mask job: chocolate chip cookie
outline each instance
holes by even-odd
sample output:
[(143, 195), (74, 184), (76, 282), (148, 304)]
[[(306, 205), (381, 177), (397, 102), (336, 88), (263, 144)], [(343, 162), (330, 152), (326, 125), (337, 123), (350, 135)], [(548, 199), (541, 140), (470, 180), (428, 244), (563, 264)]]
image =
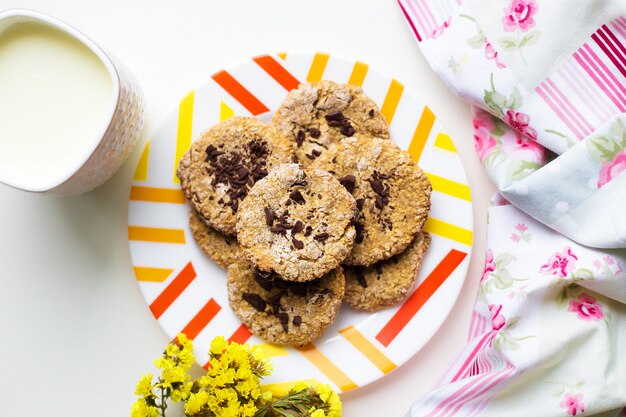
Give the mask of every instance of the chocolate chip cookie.
[(313, 162), (311, 167), (331, 172), (356, 199), (359, 212), (354, 224), (356, 231), (355, 243), (351, 252), (345, 260), (344, 264), (368, 266), (402, 252), (421, 229), (428, 215), (430, 204), (431, 184), (427, 178), (408, 153), (389, 140), (377, 138), (367, 135), (357, 134), (353, 137), (344, 139), (331, 147)]
[(271, 171), (266, 177), (255, 184), (241, 204), (237, 216), (236, 228), (238, 241), (246, 258), (259, 269), (266, 272), (275, 272), (285, 280), (303, 282), (319, 278), (338, 266), (351, 251), (356, 234), (355, 229), (352, 223), (356, 213), (356, 202), (350, 193), (330, 174), (322, 170), (302, 168), (299, 164), (283, 164)]
[(305, 283), (288, 282), (281, 279), (274, 273), (261, 273), (249, 263), (239, 262), (231, 265), (228, 269), (227, 283), (229, 303), (232, 309), (252, 333), (272, 343), (283, 345), (303, 346), (322, 335), (335, 319), (339, 311), (344, 293), (345, 281), (341, 266), (319, 279)]
[(181, 159), (177, 172), (183, 192), (193, 207), (210, 227), (229, 235), (235, 235), (236, 213), (241, 202), (255, 182), (266, 176), (270, 169), (282, 163), (292, 162), (294, 158), (292, 142), (279, 133), (276, 128), (249, 117), (233, 117), (212, 127), (203, 133), (191, 146)]
[(344, 271), (346, 282), (346, 287), (344, 299), (348, 304), (360, 310), (371, 311), (376, 311), (395, 304), (406, 298), (414, 286), (417, 278), (418, 271), (425, 253), (431, 243), (431, 236), (427, 233), (421, 231), (402, 253), (368, 267), (356, 266), (345, 266)]
[(206, 225), (203, 219), (199, 216), (195, 210), (191, 209), (189, 215), (189, 223), (190, 229), (195, 240), (202, 251), (210, 258), (223, 268), (227, 268), (231, 264), (241, 259), (242, 255), (236, 238), (233, 236), (226, 235)]
[(302, 84), (296, 89), (289, 92), (285, 99), (274, 115), (272, 122), (278, 128), (281, 133), (293, 141), (297, 158), (300, 163), (306, 167), (327, 150), (330, 145), (346, 137), (350, 137), (356, 133), (365, 133), (382, 138), (389, 138), (389, 130), (387, 122), (374, 101), (365, 95), (360, 87), (348, 84), (340, 84), (330, 81), (321, 81), (308, 84)]

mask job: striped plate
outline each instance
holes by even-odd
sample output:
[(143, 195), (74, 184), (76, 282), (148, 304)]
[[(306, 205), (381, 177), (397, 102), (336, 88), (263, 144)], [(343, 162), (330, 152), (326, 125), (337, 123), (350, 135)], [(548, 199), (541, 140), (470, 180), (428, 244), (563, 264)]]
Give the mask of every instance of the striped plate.
[[(197, 360), (202, 367), (208, 362), (208, 346), (213, 337), (222, 335), (233, 341), (261, 344), (274, 363), (275, 372), (265, 381), (278, 391), (294, 380), (313, 379), (329, 383), (340, 391), (348, 391), (375, 381), (404, 363), (422, 347), (442, 324), (456, 301), (467, 271), (472, 240), (472, 205), (466, 176), (454, 145), (430, 109), (408, 93), (400, 82), (371, 70), (367, 64), (322, 53), (308, 54), (279, 54), (256, 57), (236, 67), (214, 73), (208, 81), (182, 98), (177, 108), (148, 141), (136, 169), (130, 195), (128, 233), (132, 262), (140, 288), (151, 311), (171, 339), (181, 331), (194, 341)], [(249, 333), (228, 306), (224, 272), (207, 258), (196, 245), (188, 227), (187, 206), (175, 174), (178, 161), (193, 139), (210, 126), (233, 115), (254, 115), (267, 122), (288, 91), (305, 81), (316, 81), (322, 78), (361, 85), (366, 93), (376, 101), (390, 124), (393, 140), (408, 151), (428, 175), (434, 188), (431, 215), (425, 227), (434, 237), (421, 269), (418, 288), (403, 304), (374, 314), (358, 312), (344, 306), (338, 319), (323, 337), (302, 349), (285, 348), (267, 344)]]

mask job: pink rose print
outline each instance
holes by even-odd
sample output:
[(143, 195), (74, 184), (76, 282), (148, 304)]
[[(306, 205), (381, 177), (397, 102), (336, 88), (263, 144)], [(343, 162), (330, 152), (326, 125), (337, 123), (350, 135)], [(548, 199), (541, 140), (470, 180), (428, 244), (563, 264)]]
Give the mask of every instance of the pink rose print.
[(597, 321), (603, 319), (605, 315), (602, 310), (602, 305), (594, 298), (584, 293), (579, 295), (577, 299), (569, 301), (568, 311), (577, 313), (579, 319), (589, 321)]
[(537, 133), (535, 129), (529, 126), (530, 118), (527, 114), (508, 109), (503, 120), (518, 132), (529, 137), (534, 140), (538, 139), (537, 138)]
[(574, 269), (574, 263), (578, 258), (572, 251), (570, 247), (565, 247), (562, 252), (555, 252), (548, 261), (547, 263), (540, 267), (540, 271), (546, 274), (556, 275), (560, 277), (566, 277), (570, 271)]
[(584, 405), (582, 401), (583, 394), (579, 394), (575, 395), (569, 393), (564, 395), (564, 399), (560, 404), (561, 407), (566, 408), (567, 413), (571, 416), (575, 416), (579, 413), (584, 412)]
[(622, 150), (616, 154), (612, 161), (605, 162), (602, 166), (599, 174), (599, 178), (597, 186), (600, 188), (607, 184), (607, 183), (611, 181), (623, 171), (626, 170), (626, 150)]
[(537, 12), (538, 6), (535, 0), (511, 0), (509, 6), (504, 9), (504, 15), (502, 19), (504, 30), (508, 32), (513, 32), (519, 28), (522, 31), (526, 31), (535, 26), (534, 16)]
[(491, 272), (495, 271), (496, 267), (496, 264), (494, 258), (493, 253), (491, 249), (488, 249), (486, 253), (484, 272), (483, 274), (480, 282), (483, 282), (489, 276)]
[(518, 223), (515, 227), (515, 229), (521, 232), (528, 230), (528, 228), (525, 224), (521, 223)]
[(510, 237), (512, 241), (516, 243), (520, 242), (521, 238), (520, 236), (514, 233), (510, 236)]
[(488, 306), (492, 319), (492, 324), (493, 330), (498, 331), (506, 324), (506, 320), (503, 316), (499, 314), (502, 308), (502, 305), (492, 304)]
[(477, 110), (473, 115), (473, 121), (472, 119), (474, 129), (485, 128), (489, 131), (489, 133), (495, 129), (495, 125), (490, 114), (485, 111)]
[(474, 133), (475, 144), (475, 148), (481, 162), (485, 159), (488, 154), (495, 148), (496, 144), (495, 138), (491, 135), (489, 130), (485, 127), (481, 127), (476, 129)]
[(501, 137), (502, 145), (502, 150), (508, 155), (516, 159), (542, 164), (546, 161), (545, 153), (545, 149), (537, 143), (525, 136), (522, 136), (520, 133), (513, 130), (509, 130)]
[(495, 60), (496, 64), (498, 68), (504, 68), (507, 66), (498, 60), (498, 53), (492, 45), (492, 44), (485, 39), (486, 44), (485, 45), (485, 57), (489, 60)]

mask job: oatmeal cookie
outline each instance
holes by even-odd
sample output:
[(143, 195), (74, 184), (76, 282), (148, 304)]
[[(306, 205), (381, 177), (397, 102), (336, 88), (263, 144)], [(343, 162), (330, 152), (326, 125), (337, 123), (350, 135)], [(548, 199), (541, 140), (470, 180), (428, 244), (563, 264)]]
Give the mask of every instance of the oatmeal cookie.
[(355, 222), (356, 235), (354, 247), (344, 262), (345, 264), (368, 266), (402, 252), (421, 229), (428, 215), (430, 204), (431, 184), (423, 172), (412, 159), (408, 152), (402, 150), (389, 140), (357, 134), (334, 145), (314, 162), (310, 167), (330, 171), (356, 199), (359, 214)]
[(322, 170), (306, 169), (297, 164), (283, 164), (271, 171), (266, 177), (255, 184), (241, 204), (237, 216), (236, 228), (238, 241), (246, 258), (259, 269), (266, 272), (275, 272), (285, 280), (302, 282), (319, 278), (338, 266), (351, 251), (356, 234), (355, 229), (352, 223), (356, 213), (356, 201), (332, 175)]
[(189, 215), (189, 226), (193, 236), (199, 247), (206, 255), (223, 268), (227, 268), (231, 264), (242, 258), (242, 256), (237, 239), (233, 236), (226, 235), (206, 225), (203, 219), (199, 216), (195, 210), (191, 209)]
[(421, 231), (403, 252), (387, 260), (380, 261), (369, 267), (353, 266), (345, 266), (344, 271), (346, 282), (346, 287), (344, 299), (348, 304), (359, 310), (376, 311), (398, 303), (406, 298), (415, 285), (418, 271), (425, 253), (431, 243), (431, 236), (427, 233)]
[(322, 81), (314, 83), (302, 84), (296, 89), (289, 92), (285, 99), (274, 115), (272, 122), (278, 128), (281, 133), (293, 141), (298, 161), (305, 167), (327, 150), (330, 145), (346, 137), (350, 137), (355, 133), (364, 133), (383, 138), (389, 138), (389, 130), (387, 122), (374, 101), (363, 93), (361, 87), (348, 84), (340, 84), (330, 81)]
[(270, 169), (282, 163), (292, 162), (294, 158), (293, 147), (290, 141), (278, 132), (276, 128), (250, 117), (233, 117), (208, 129), (195, 141), (181, 159), (177, 172), (183, 192), (193, 207), (210, 227), (229, 235), (235, 235), (235, 220), (239, 205), (255, 182), (264, 177)]
[(232, 309), (252, 333), (272, 343), (283, 345), (303, 346), (321, 336), (335, 319), (339, 311), (344, 293), (345, 281), (341, 266), (319, 279), (305, 283), (288, 282), (281, 279), (274, 273), (261, 273), (248, 262), (238, 262), (229, 266), (227, 283), (229, 303)]

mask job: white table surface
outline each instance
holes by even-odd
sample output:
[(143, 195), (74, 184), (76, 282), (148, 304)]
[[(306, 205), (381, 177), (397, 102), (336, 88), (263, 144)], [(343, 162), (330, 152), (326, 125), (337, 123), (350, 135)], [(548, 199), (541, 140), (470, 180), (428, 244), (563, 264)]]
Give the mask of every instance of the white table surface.
[[(465, 343), (473, 301), (483, 263), (487, 201), (493, 189), (474, 154), (469, 107), (454, 97), (429, 68), (418, 48), (395, 0), (297, 0), (199, 1), (111, 0), (94, 2), (77, 0), (0, 0), (0, 10), (19, 6), (49, 13), (76, 26), (118, 57), (138, 77), (147, 98), (147, 125), (142, 141), (178, 102), (180, 96), (218, 70), (264, 52), (284, 51), (322, 51), (357, 58), (402, 81), (407, 89), (427, 102), (455, 141), (469, 176), (475, 212), (474, 254), (462, 293), (444, 326), (416, 356), (397, 370), (373, 384), (342, 395), (345, 416), (403, 416), (413, 400), (428, 391)], [(115, 177), (97, 190), (78, 197), (66, 198), (24, 193), (0, 185), (0, 401), (0, 416), (22, 417), (129, 416), (135, 383), (143, 373), (153, 371), (152, 360), (159, 355), (168, 340), (145, 304), (132, 272), (127, 243), (127, 204), (131, 177), (139, 155), (140, 145)]]

